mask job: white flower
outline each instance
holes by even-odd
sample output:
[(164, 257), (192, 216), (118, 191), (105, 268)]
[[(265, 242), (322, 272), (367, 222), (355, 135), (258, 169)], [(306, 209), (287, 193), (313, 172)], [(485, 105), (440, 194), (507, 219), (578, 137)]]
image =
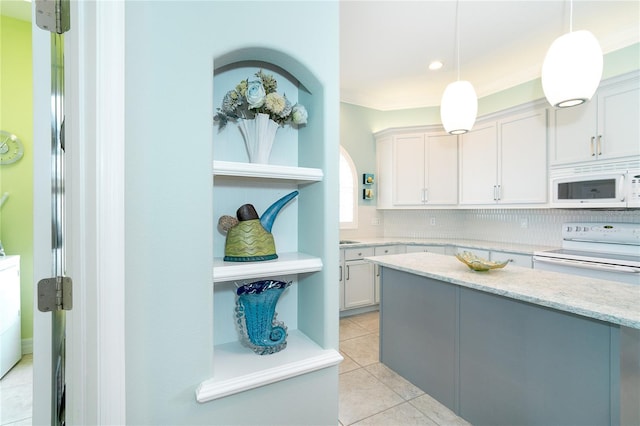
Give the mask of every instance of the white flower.
[(296, 104), (293, 108), (292, 113), (292, 119), (293, 123), (298, 125), (301, 124), (306, 124), (307, 122), (308, 114), (304, 106), (300, 104)]
[(264, 103), (266, 94), (263, 86), (260, 81), (250, 81), (248, 85), (246, 93), (246, 98), (250, 109), (256, 109), (261, 107)]
[(280, 115), (286, 106), (286, 101), (284, 97), (276, 93), (271, 93), (266, 96), (265, 105), (267, 109), (275, 114)]

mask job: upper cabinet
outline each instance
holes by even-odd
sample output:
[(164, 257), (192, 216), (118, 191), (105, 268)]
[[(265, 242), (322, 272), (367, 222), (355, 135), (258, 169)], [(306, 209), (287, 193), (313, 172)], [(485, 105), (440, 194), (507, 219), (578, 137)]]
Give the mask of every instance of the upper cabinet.
[(393, 130), (377, 135), (378, 189), (378, 208), (417, 208), (447, 205), (455, 205), (457, 201), (457, 181), (458, 177), (457, 164), (457, 137), (445, 133), (437, 129), (416, 129), (415, 133), (408, 133)]
[(460, 201), (461, 205), (543, 204), (547, 203), (547, 109), (540, 107), (516, 111), (499, 117), (478, 122), (470, 132), (460, 136)]
[(637, 122), (640, 115), (640, 75), (636, 72), (602, 83), (593, 99), (582, 106), (552, 110), (550, 131), (551, 145), (550, 166), (609, 160), (617, 160), (640, 155), (640, 127)]

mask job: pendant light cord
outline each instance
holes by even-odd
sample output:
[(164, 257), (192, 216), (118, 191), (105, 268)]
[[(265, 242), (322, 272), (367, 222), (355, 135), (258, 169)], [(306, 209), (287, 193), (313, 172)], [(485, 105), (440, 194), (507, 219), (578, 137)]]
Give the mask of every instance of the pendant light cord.
[(456, 36), (456, 52), (457, 58), (456, 56), (457, 66), (457, 79), (459, 82), (460, 78), (460, 47), (459, 26), (459, 17), (458, 12), (459, 4), (459, 0), (457, 0), (456, 3), (456, 22), (455, 26)]
[(573, 32), (573, 0), (570, 0), (570, 26), (569, 31), (570, 33)]

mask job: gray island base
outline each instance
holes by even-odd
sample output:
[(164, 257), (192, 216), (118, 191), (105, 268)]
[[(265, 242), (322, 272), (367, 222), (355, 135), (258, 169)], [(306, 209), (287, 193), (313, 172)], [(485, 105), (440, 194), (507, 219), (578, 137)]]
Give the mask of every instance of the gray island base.
[[(574, 313), (571, 306), (558, 310), (549, 294), (556, 291), (565, 303), (571, 291), (579, 290), (572, 276), (509, 266), (503, 270), (480, 273), (471, 271), (452, 257), (426, 253), (373, 257), (367, 259), (381, 266), (380, 361), (398, 373), (474, 425), (640, 425), (640, 334), (639, 329), (597, 319), (601, 314), (608, 318), (612, 313), (608, 306), (590, 317)], [(587, 280), (590, 286), (601, 284), (614, 297), (631, 298), (628, 312), (623, 308), (617, 315), (620, 323), (636, 325), (637, 318), (633, 308), (640, 295), (633, 286)], [(529, 286), (555, 279), (559, 287), (566, 286), (565, 290), (540, 289), (540, 298), (546, 306), (517, 299), (517, 283), (506, 293), (499, 288), (511, 279), (521, 281), (527, 301), (532, 295)], [(584, 294), (575, 301), (578, 309), (590, 300)], [(485, 283), (494, 280), (495, 286)]]

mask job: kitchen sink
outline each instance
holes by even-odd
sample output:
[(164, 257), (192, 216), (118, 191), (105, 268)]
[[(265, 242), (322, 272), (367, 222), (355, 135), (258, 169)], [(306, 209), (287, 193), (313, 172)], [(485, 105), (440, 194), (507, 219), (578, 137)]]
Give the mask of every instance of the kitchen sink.
[(339, 244), (355, 244), (359, 243), (359, 241), (347, 240), (340, 240)]

